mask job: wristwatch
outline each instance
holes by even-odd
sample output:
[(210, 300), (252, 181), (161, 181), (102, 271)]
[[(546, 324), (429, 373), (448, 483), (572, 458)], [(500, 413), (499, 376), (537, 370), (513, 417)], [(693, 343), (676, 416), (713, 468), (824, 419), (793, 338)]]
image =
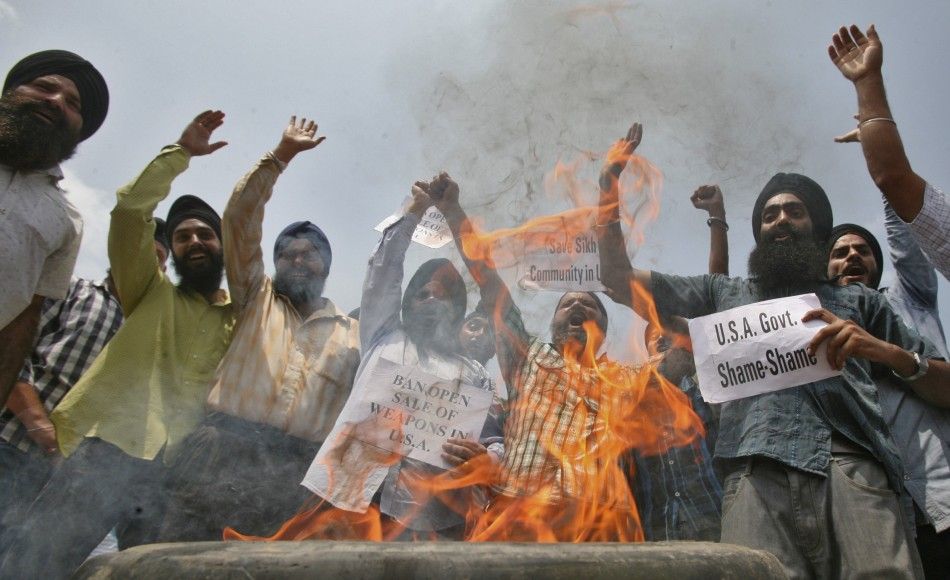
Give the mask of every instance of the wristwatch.
[(898, 378), (904, 381), (909, 382), (915, 381), (923, 376), (927, 373), (929, 366), (929, 361), (925, 358), (921, 358), (917, 352), (910, 352), (916, 364), (916, 370), (911, 376), (903, 376), (896, 372), (896, 370), (892, 370), (892, 373)]

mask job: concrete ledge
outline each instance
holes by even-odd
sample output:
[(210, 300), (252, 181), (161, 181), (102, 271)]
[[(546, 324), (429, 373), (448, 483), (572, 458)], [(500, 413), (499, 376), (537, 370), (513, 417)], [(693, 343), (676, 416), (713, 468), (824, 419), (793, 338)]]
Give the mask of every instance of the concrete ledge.
[(89, 560), (74, 577), (93, 580), (233, 578), (248, 579), (338, 579), (342, 578), (387, 579), (411, 578), (441, 580), (453, 578), (522, 579), (548, 578), (569, 580), (626, 578), (690, 580), (727, 579), (782, 579), (786, 577), (777, 559), (769, 553), (732, 545), (700, 542), (674, 542), (629, 544), (409, 543), (390, 543), (306, 541), (269, 543), (213, 542), (147, 545)]

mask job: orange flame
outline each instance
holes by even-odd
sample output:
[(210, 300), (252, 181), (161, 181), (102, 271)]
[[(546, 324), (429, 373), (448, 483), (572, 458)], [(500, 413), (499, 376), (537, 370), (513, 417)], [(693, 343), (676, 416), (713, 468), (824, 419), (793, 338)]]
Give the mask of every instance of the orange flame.
[[(562, 478), (524, 487), (527, 493), (498, 495), (487, 505), (471, 500), (474, 494), (506, 481), (506, 467), (496, 465), (484, 454), (462, 467), (414, 484), (465, 517), (467, 541), (524, 541), (543, 542), (642, 541), (644, 537), (629, 481), (633, 476), (632, 461), (623, 461), (632, 448), (649, 455), (690, 443), (705, 432), (684, 393), (661, 376), (652, 365), (633, 369), (597, 360), (595, 347), (605, 339), (601, 330), (592, 320), (583, 324), (588, 338), (584, 345), (570, 343), (564, 347), (565, 373), (593, 373), (594, 380), (572, 382), (567, 389), (544, 392), (536, 409), (522, 396), (512, 401), (506, 431), (506, 450), (518, 417), (537, 412), (537, 408), (564, 408), (565, 397), (573, 397), (579, 403), (571, 410), (586, 433), (566, 443), (559, 433), (538, 439), (551, 464), (562, 467)], [(591, 230), (601, 209), (591, 198), (598, 186), (578, 177), (589, 157), (566, 164), (558, 163), (546, 180), (549, 191), (561, 187), (576, 207), (558, 214), (534, 218), (517, 227), (482, 233), (474, 222), (467, 225), (461, 237), (461, 249), (469, 259), (500, 267), (515, 265), (526, 253), (542, 250), (551, 238), (582, 234)], [(299, 512), (270, 538), (253, 538), (227, 528), (224, 539), (257, 540), (344, 539), (386, 540), (396, 538), (404, 529), (389, 518), (383, 517), (374, 505), (365, 515), (342, 511), (322, 503)], [(618, 142), (606, 153), (606, 163), (619, 163), (628, 168), (620, 180), (611, 178), (609, 185), (615, 196), (634, 248), (643, 243), (642, 225), (657, 218), (662, 174), (643, 157), (625, 152), (624, 142)], [(652, 323), (661, 326), (648, 289), (633, 287), (633, 295), (648, 306)]]

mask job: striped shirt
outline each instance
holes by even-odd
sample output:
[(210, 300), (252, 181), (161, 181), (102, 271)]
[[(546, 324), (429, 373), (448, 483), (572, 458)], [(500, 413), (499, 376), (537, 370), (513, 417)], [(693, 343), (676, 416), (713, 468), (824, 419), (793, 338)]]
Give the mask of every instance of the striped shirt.
[[(623, 387), (635, 383), (640, 369), (624, 366), (601, 357), (596, 368), (586, 368), (565, 360), (552, 344), (527, 336), (519, 310), (512, 305), (505, 315), (505, 330), (499, 330), (499, 363), (512, 395), (504, 433), (506, 451), (501, 478), (495, 489), (503, 495), (521, 496), (547, 492), (550, 503), (567, 498), (591, 498), (590, 483), (610, 473), (622, 478), (622, 473), (593, 458), (609, 433), (610, 421), (623, 406), (632, 405), (631, 390)], [(609, 481), (603, 489), (611, 488)]]
[(917, 216), (909, 225), (914, 236), (922, 249), (934, 266), (946, 279), (950, 280), (950, 224), (950, 201), (945, 193), (928, 183), (925, 188), (923, 204)]
[[(31, 357), (27, 360), (18, 380), (33, 384), (48, 413), (54, 408), (78, 380), (122, 323), (122, 315), (119, 303), (109, 291), (105, 281), (73, 279), (64, 300), (46, 299), (43, 304), (38, 334)], [(8, 410), (4, 410), (0, 418), (0, 439), (26, 452), (40, 449), (27, 434), (25, 426)]]
[(330, 301), (303, 321), (289, 301), (276, 293), (271, 279), (264, 274), (264, 261), (261, 247), (264, 206), (270, 198), (283, 165), (269, 153), (237, 184), (224, 213), (222, 232), (227, 276), (237, 316), (236, 328), (230, 347), (217, 370), (208, 400), (209, 409), (252, 422), (270, 425), (292, 436), (321, 443), (330, 432), (349, 395), (360, 359), (358, 322), (345, 315)]

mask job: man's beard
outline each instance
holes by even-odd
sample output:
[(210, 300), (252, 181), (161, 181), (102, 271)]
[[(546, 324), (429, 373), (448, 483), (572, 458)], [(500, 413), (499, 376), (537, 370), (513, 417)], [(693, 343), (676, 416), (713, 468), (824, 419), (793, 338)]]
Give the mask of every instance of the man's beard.
[(409, 308), (404, 317), (403, 324), (405, 332), (411, 341), (423, 350), (430, 350), (446, 354), (459, 353), (461, 348), (458, 341), (459, 323), (453, 323), (457, 316), (452, 303), (446, 300), (440, 300), (429, 304), (419, 304)]
[(207, 252), (209, 260), (200, 265), (193, 265), (188, 262), (187, 257), (181, 258), (173, 254), (172, 259), (173, 266), (180, 279), (179, 286), (182, 290), (192, 290), (204, 295), (209, 294), (219, 289), (222, 281), (224, 267), (223, 252)]
[(290, 268), (276, 272), (274, 284), (276, 292), (288, 298), (295, 307), (303, 305), (315, 305), (322, 295), (327, 279), (311, 275), (304, 277), (294, 276), (300, 272), (297, 272)]
[[(17, 170), (42, 170), (50, 168), (72, 157), (79, 142), (79, 136), (73, 133), (61, 111), (40, 102), (7, 92), (0, 99), (0, 163)], [(52, 125), (34, 115), (34, 111), (43, 111), (56, 119)]]
[(781, 242), (763, 241), (756, 245), (750, 254), (748, 264), (749, 273), (764, 290), (771, 291), (786, 289), (809, 289), (814, 287), (816, 282), (826, 278), (827, 258), (827, 247), (808, 237), (796, 237), (792, 240)]

